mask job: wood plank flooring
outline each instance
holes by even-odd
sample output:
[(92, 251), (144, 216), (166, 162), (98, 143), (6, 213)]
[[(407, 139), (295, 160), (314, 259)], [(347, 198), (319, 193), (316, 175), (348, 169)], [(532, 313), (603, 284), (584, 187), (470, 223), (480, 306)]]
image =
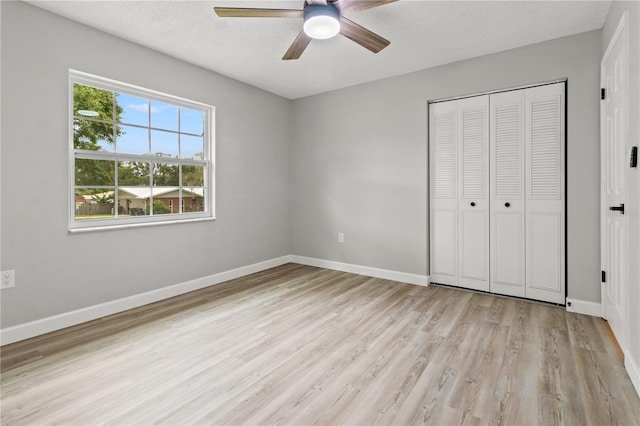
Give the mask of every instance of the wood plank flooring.
[(294, 264), (289, 264), (171, 299), (3, 347), (1, 351), (1, 424), (184, 424), (393, 425), (420, 424), (577, 425), (640, 424), (640, 403), (603, 319), (568, 313), (562, 308), (436, 286), (422, 287)]

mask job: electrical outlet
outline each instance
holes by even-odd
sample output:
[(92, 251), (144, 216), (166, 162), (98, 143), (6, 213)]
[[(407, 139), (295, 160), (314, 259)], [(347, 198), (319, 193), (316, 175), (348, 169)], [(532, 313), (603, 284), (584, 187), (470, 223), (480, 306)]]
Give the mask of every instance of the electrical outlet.
[(338, 233), (338, 242), (340, 243), (344, 243), (344, 233)]
[(6, 271), (1, 271), (0, 275), (1, 279), (0, 286), (1, 289), (12, 288), (15, 286), (15, 270), (4, 270)]

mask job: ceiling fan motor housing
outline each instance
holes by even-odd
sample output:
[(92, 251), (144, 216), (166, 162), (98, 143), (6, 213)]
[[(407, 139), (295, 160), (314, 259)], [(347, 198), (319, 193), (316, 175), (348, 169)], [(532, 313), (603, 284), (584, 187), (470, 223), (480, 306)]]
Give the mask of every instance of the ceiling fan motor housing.
[(320, 39), (328, 39), (338, 34), (340, 30), (340, 13), (331, 1), (326, 4), (311, 4), (305, 3), (304, 10), (304, 23), (303, 27), (306, 34), (313, 38)]

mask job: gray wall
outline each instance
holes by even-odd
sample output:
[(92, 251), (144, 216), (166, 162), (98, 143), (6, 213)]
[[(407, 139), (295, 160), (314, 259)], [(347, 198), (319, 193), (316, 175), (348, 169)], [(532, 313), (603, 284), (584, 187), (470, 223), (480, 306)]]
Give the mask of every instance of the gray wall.
[[(290, 243), (289, 156), (290, 101), (62, 18), (21, 2), (2, 2), (1, 25), (1, 90), (2, 94), (1, 165), (2, 180), (1, 203), (1, 268), (16, 270), (16, 288), (2, 291), (1, 322), (3, 328), (182, 282), (292, 253)], [(69, 235), (67, 230), (68, 192), (68, 68), (91, 73), (210, 104), (216, 106), (216, 213), (217, 221)]]
[[(427, 101), (531, 84), (568, 77), (567, 140), (568, 164), (567, 177), (568, 297), (595, 302), (600, 301), (599, 266), (599, 64), (601, 57), (601, 31), (594, 31), (555, 40), (293, 101), (292, 160), (293, 184), (292, 208), (293, 253), (300, 255), (418, 274), (428, 274), (427, 177)], [(337, 243), (337, 232), (345, 232), (345, 244)]]
[[(640, 311), (640, 303), (640, 171), (636, 169), (627, 169), (628, 198), (625, 205), (630, 207), (627, 214), (629, 242), (628, 264), (629, 270), (628, 278), (629, 288), (629, 294), (627, 299), (629, 316), (627, 327), (629, 328), (629, 343), (626, 348), (633, 359), (636, 366), (640, 365)], [(618, 25), (624, 11), (629, 11), (629, 46), (630, 86), (628, 102), (629, 110), (629, 140), (632, 145), (638, 145), (640, 140), (640, 2), (634, 1), (615, 1), (612, 5), (602, 32), (602, 54), (604, 54)]]

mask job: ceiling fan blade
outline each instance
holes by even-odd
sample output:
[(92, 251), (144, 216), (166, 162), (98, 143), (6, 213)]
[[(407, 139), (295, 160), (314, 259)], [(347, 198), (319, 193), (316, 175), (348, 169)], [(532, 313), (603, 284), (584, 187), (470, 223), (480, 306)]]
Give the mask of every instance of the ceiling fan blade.
[(248, 8), (217, 7), (216, 7), (214, 7), (214, 10), (217, 15), (221, 17), (261, 17), (284, 18), (304, 18), (304, 10), (286, 9), (270, 9)]
[(364, 10), (380, 6), (398, 1), (399, 0), (338, 0), (333, 3), (342, 13), (353, 11), (357, 11)]
[(301, 31), (296, 38), (285, 54), (282, 59), (285, 60), (292, 60), (300, 58), (303, 52), (309, 44), (312, 39), (303, 32), (305, 31)]
[(343, 16), (340, 17), (341, 28), (340, 33), (344, 36), (366, 48), (374, 53), (377, 53), (389, 45), (391, 42), (365, 28), (351, 21)]

